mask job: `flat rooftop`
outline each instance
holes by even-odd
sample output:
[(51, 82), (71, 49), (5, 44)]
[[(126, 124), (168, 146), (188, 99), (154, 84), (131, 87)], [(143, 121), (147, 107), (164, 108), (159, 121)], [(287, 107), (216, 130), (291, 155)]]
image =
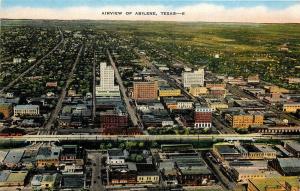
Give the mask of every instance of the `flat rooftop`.
[(272, 148), (272, 147), (265, 144), (255, 144), (254, 146), (261, 152), (275, 152), (277, 151)]
[(290, 185), (299, 189), (300, 189), (299, 181), (300, 181), (299, 177), (294, 176), (291, 176), (287, 177), (276, 177), (260, 179), (253, 179), (249, 181), (253, 184), (254, 184), (257, 189), (262, 191), (266, 191), (266, 188), (274, 188), (279, 187), (283, 185), (285, 185), (286, 182), (290, 184)]
[(24, 150), (10, 150), (7, 154), (4, 160), (3, 159), (3, 163), (15, 163), (15, 164), (19, 163), (22, 158), (23, 154), (24, 154)]
[(40, 107), (37, 105), (17, 105), (13, 108), (16, 109), (37, 109)]
[(233, 145), (220, 145), (216, 146), (216, 147), (219, 153), (223, 155), (226, 154), (224, 155), (229, 154), (239, 154), (239, 152), (237, 148)]
[(287, 144), (291, 147), (298, 152), (300, 152), (300, 143), (295, 141), (287, 141), (286, 144)]
[(6, 181), (9, 182), (24, 182), (26, 177), (28, 173), (28, 171), (11, 171), (11, 172), (9, 176)]

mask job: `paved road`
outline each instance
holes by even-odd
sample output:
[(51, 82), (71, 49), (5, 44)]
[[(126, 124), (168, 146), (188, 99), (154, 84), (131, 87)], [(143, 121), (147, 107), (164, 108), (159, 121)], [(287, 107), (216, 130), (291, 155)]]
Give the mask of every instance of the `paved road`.
[(44, 128), (48, 131), (43, 131), (43, 133), (48, 134), (50, 133), (50, 129), (53, 124), (57, 118), (62, 106), (63, 100), (64, 100), (66, 95), (67, 89), (70, 85), (72, 81), (73, 75), (77, 65), (80, 59), (79, 59), (83, 49), (84, 45), (82, 45), (77, 55), (76, 59), (70, 72), (68, 76), (68, 78), (65, 84), (65, 85), (61, 91), (61, 93), (59, 99), (55, 108), (52, 112), (50, 116), (50, 117), (47, 122), (44, 126)]
[(18, 141), (41, 142), (46, 142), (67, 141), (104, 141), (102, 140), (109, 141), (178, 141), (176, 142), (185, 141), (231, 141), (242, 140), (240, 141), (247, 140), (253, 141), (260, 140), (286, 140), (299, 139), (300, 135), (271, 135), (256, 133), (252, 133), (250, 134), (221, 134), (201, 135), (203, 134), (195, 135), (99, 135), (95, 134), (91, 135), (57, 135), (53, 134), (47, 135), (34, 135), (14, 136), (2, 137), (2, 140), (11, 141)]
[(234, 190), (235, 186), (236, 188), (236, 183), (230, 180), (221, 172), (220, 165), (213, 162), (210, 158), (205, 155), (203, 157), (208, 165), (214, 172), (214, 173), (218, 179), (223, 185), (225, 187), (230, 190)]
[(101, 155), (98, 151), (97, 153), (89, 153), (88, 156), (92, 161), (92, 179), (91, 186), (90, 190), (95, 191), (104, 191), (105, 189), (103, 185), (102, 186), (102, 181), (100, 177), (101, 177)]
[(64, 37), (62, 32), (59, 28), (59, 31), (61, 35), (61, 41), (52, 49), (45, 55), (34, 64), (25, 71), (18, 76), (17, 78), (12, 81), (6, 86), (0, 90), (0, 94), (1, 94), (5, 91), (12, 87), (21, 79), (32, 70), (42, 62), (42, 60), (49, 56), (52, 52), (56, 50), (64, 41)]
[(123, 84), (123, 82), (120, 75), (118, 70), (112, 57), (109, 51), (107, 49), (107, 54), (109, 58), (111, 64), (113, 68), (115, 73), (115, 77), (119, 85), (122, 96), (124, 101), (126, 105), (127, 110), (131, 120), (134, 126), (137, 126), (142, 129), (142, 123), (138, 120), (136, 112), (132, 107), (130, 103), (126, 93), (126, 89)]
[(214, 115), (213, 116), (212, 121), (214, 125), (220, 133), (229, 134), (237, 134), (234, 130), (234, 129), (228, 127), (223, 123), (222, 119), (219, 119), (221, 118)]
[(93, 101), (92, 99), (93, 105), (92, 116), (93, 120), (95, 120), (96, 110), (96, 60), (95, 53), (94, 51), (93, 66), (93, 93), (92, 97)]

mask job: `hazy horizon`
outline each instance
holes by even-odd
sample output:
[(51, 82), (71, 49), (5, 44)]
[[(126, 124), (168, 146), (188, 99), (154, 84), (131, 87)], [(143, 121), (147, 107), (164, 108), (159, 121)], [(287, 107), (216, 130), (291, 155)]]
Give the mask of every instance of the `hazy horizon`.
[[(123, 0), (119, 1), (115, 0), (110, 1), (106, 0), (99, 1), (95, 0), (80, 1), (70, 0), (56, 0), (52, 1), (48, 0), (36, 1), (30, 0), (26, 1), (18, 0), (3, 0), (0, 9), (0, 18), (15, 19), (36, 19), (59, 20), (97, 20), (154, 21), (198, 22), (213, 22), (246, 23), (300, 23), (300, 1), (288, 1), (284, 0), (280, 1), (246, 1), (240, 0), (236, 1), (202, 0), (190, 0), (186, 1), (180, 0), (170, 0), (164, 1), (160, 0), (146, 1), (142, 3), (134, 0)], [(159, 15), (135, 15), (134, 12), (157, 12)], [(186, 13), (183, 15), (160, 15), (161, 12), (169, 12)], [(122, 12), (122, 15), (109, 15), (101, 14), (104, 12)], [(132, 12), (132, 14), (126, 16), (125, 12)]]

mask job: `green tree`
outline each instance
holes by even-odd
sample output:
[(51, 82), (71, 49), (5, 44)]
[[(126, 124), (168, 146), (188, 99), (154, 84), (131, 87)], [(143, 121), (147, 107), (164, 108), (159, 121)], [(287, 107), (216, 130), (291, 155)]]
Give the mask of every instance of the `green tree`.
[(142, 155), (136, 155), (135, 161), (138, 162), (140, 162), (144, 159)]
[(144, 146), (144, 142), (141, 142), (138, 144), (139, 148), (143, 148)]
[(101, 142), (100, 147), (101, 150), (105, 149), (105, 145), (106, 144), (102, 143)]

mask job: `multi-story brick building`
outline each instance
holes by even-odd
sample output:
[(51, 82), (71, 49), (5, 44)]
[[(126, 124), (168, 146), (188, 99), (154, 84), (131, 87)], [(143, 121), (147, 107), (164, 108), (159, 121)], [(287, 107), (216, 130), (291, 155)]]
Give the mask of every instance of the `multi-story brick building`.
[(264, 117), (263, 115), (259, 114), (227, 114), (225, 117), (226, 119), (230, 124), (233, 128), (248, 128), (251, 126), (258, 126), (263, 125)]
[(123, 112), (120, 110), (114, 109), (116, 110), (110, 110), (103, 112), (100, 113), (100, 123), (101, 128), (108, 129), (120, 128), (124, 128), (128, 126), (128, 117), (127, 113)]
[(195, 111), (194, 114), (194, 119), (195, 121), (194, 128), (210, 128), (212, 124), (212, 111), (211, 109), (207, 107), (203, 107), (199, 105), (196, 105)]
[(157, 81), (153, 81), (149, 82), (134, 82), (133, 85), (133, 98), (137, 100), (146, 100), (157, 99), (158, 95), (158, 86)]

